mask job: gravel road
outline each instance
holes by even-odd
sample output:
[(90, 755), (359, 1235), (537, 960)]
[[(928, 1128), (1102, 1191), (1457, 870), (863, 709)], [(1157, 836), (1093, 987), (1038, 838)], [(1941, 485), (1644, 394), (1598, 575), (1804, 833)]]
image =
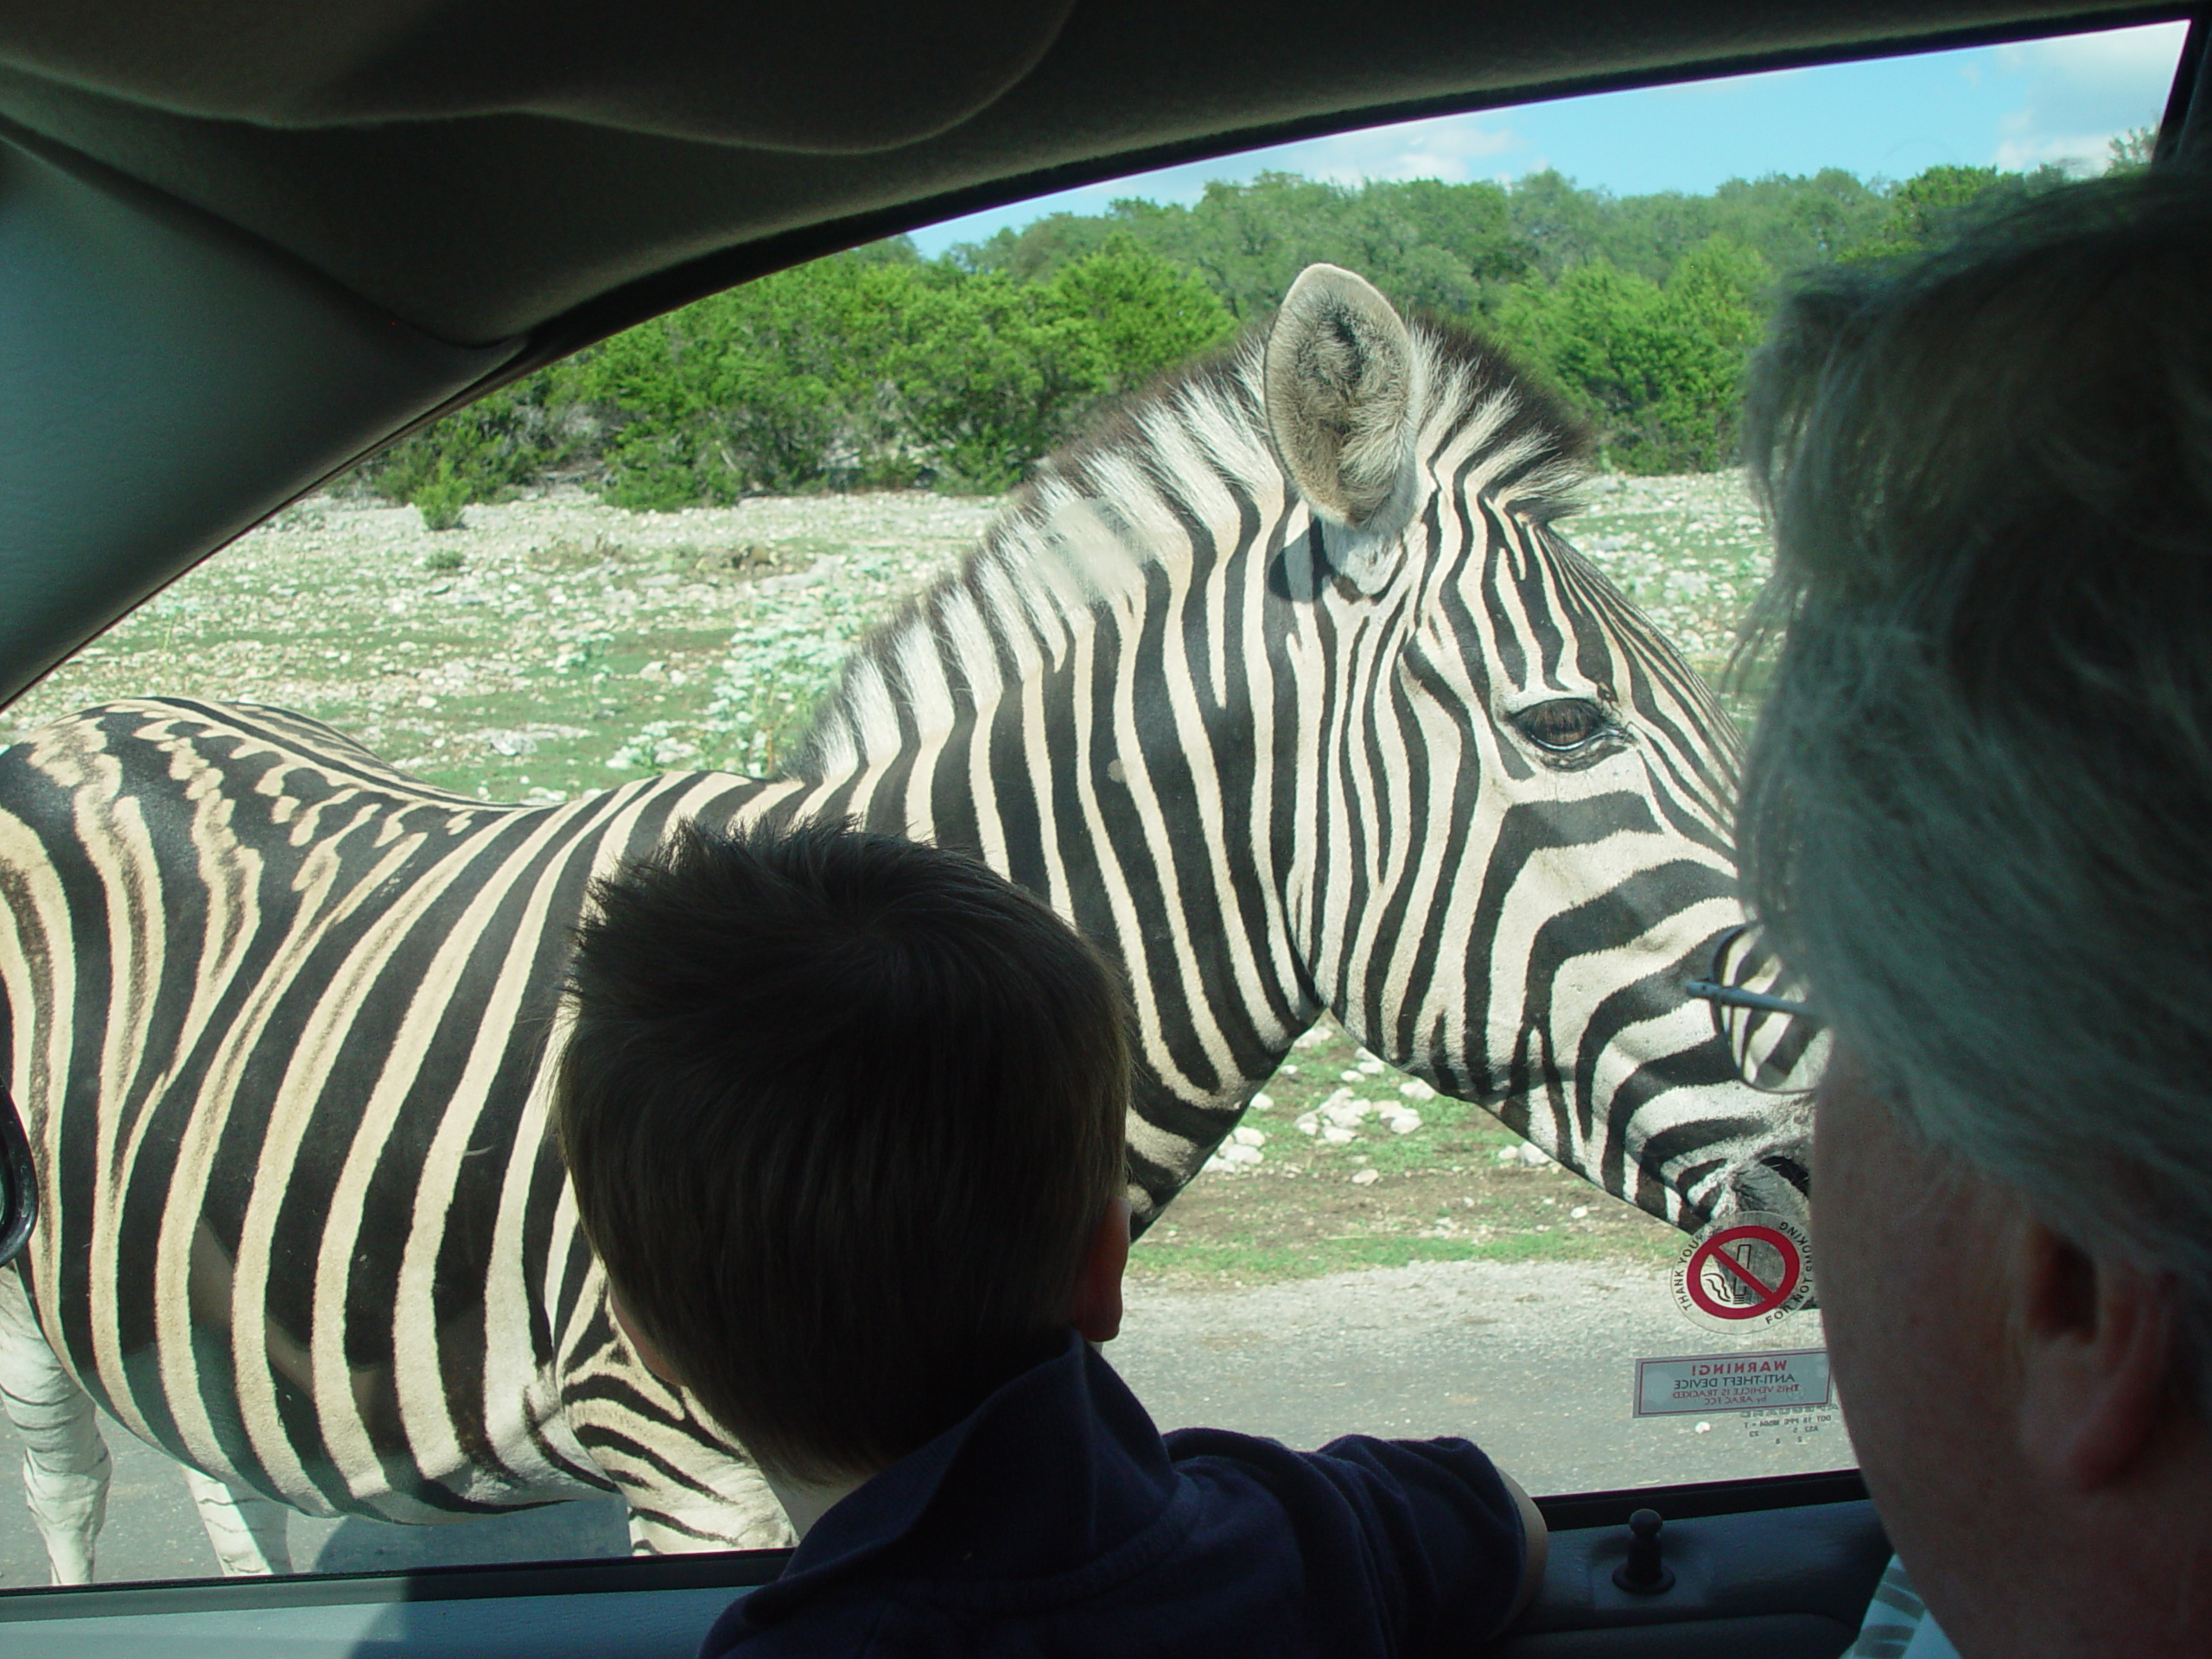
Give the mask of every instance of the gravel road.
[[(1818, 1315), (1803, 1313), (1738, 1344), (1684, 1323), (1655, 1272), (1597, 1263), (1424, 1263), (1253, 1288), (1202, 1288), (1133, 1281), (1124, 1334), (1108, 1352), (1163, 1427), (1202, 1422), (1268, 1434), (1305, 1446), (1350, 1431), (1401, 1436), (1468, 1434), (1538, 1494), (1785, 1472), (1848, 1465), (1850, 1448), (1832, 1412), (1782, 1422), (1732, 1414), (1635, 1421), (1628, 1410), (1633, 1359), (1749, 1348), (1819, 1346)], [(600, 1500), (435, 1529), (294, 1517), (290, 1529), (296, 1561), (302, 1570), (348, 1571), (622, 1553), (627, 1547), (619, 1506)], [(118, 1474), (99, 1555), (103, 1581), (207, 1575), (213, 1561), (173, 1465), (119, 1429), (110, 1428)], [(44, 1583), (46, 1563), (13, 1476), (20, 1442), (1, 1423), (0, 1590)]]

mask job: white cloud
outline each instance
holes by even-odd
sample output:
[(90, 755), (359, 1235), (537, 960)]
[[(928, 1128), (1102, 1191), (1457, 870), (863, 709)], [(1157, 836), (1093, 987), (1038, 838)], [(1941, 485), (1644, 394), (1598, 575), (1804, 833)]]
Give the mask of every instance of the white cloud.
[(1995, 55), (1999, 73), (2024, 81), (2024, 104), (2001, 120), (1999, 141), (1991, 159), (2005, 168), (2025, 168), (2049, 162), (2078, 164), (2094, 172), (2106, 164), (2110, 138), (2133, 127), (2157, 125), (2187, 26), (2175, 22), (1999, 48)]
[(1521, 148), (1523, 141), (1509, 127), (1485, 128), (1474, 116), (1459, 116), (1382, 127), (1310, 142), (1299, 162), (1295, 169), (1339, 183), (1354, 184), (1370, 180), (1436, 179), (1461, 183), (1495, 170), (1470, 165)]

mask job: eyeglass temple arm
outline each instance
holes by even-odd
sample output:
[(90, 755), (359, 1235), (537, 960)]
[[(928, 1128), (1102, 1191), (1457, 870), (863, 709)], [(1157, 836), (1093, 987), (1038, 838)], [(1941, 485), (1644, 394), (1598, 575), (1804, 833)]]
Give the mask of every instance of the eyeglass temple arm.
[(1688, 995), (1726, 1005), (1794, 1016), (1813, 1015), (1814, 1010), (1808, 1003), (1726, 985), (1710, 980), (1701, 979), (1689, 981), (1686, 988)]

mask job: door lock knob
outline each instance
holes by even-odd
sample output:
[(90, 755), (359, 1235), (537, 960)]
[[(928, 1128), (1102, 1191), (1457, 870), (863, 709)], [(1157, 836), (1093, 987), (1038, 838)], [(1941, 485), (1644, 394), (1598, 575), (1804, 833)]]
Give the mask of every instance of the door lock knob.
[(1647, 1508), (1634, 1511), (1629, 1521), (1630, 1539), (1626, 1560), (1613, 1570), (1613, 1581), (1618, 1588), (1633, 1594), (1653, 1595), (1666, 1592), (1675, 1585), (1675, 1573), (1662, 1562), (1661, 1538), (1664, 1520), (1656, 1511)]

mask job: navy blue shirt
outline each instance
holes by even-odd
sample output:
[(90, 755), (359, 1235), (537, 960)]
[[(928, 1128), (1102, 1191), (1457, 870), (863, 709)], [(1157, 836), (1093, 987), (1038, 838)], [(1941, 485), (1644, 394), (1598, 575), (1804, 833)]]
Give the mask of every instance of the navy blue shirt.
[(1162, 1436), (1111, 1366), (1072, 1334), (1064, 1351), (1006, 1383), (968, 1419), (854, 1491), (818, 1520), (778, 1580), (729, 1607), (708, 1636), (701, 1656), (1109, 1655), (1231, 1659), (1231, 1656), (1465, 1656), (1503, 1624), (1522, 1573), (1525, 1547), (1517, 1505), (1487, 1458), (1465, 1440), (1395, 1441), (1347, 1436), (1313, 1453), (1231, 1432), (1192, 1428)]

